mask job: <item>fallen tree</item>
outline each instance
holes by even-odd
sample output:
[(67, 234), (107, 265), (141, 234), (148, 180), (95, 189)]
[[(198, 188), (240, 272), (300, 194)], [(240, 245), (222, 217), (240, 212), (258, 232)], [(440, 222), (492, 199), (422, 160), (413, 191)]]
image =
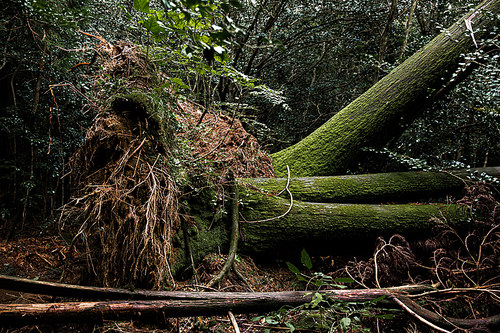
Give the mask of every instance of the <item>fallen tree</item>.
[[(407, 202), (414, 200), (432, 198), (448, 195), (461, 195), (465, 185), (470, 182), (469, 175), (485, 175), (500, 178), (500, 167), (482, 168), (451, 171), (406, 172), (371, 174), (319, 177), (299, 177), (290, 179), (289, 188), (295, 200), (311, 202), (334, 203), (372, 203)], [(287, 183), (287, 178), (245, 178), (238, 181), (247, 187), (240, 188), (244, 195), (250, 189), (260, 190), (265, 193), (275, 194), (284, 189)]]
[[(241, 296), (241, 299), (252, 299), (260, 296), (265, 299), (271, 299), (275, 296), (284, 296), (283, 300), (292, 299), (296, 296), (304, 296), (306, 291), (249, 293), (243, 292), (193, 292), (171, 291), (130, 290), (118, 288), (107, 288), (75, 285), (25, 279), (16, 277), (0, 275), (0, 283), (2, 287), (8, 290), (61, 297), (70, 298), (78, 298), (88, 300), (178, 300), (186, 301), (191, 300), (224, 299)], [(335, 295), (339, 295), (347, 301), (350, 297), (354, 297), (349, 300), (360, 302), (373, 299), (371, 293), (372, 289), (354, 291), (352, 294), (345, 290), (331, 290)], [(382, 292), (391, 291), (403, 294), (418, 293), (435, 289), (433, 287), (422, 285), (410, 285), (407, 286), (391, 288), (387, 288)], [(379, 293), (377, 297), (382, 296)]]
[[(180, 300), (126, 301), (79, 302), (32, 304), (0, 304), (0, 319), (3, 326), (16, 326), (69, 323), (101, 323), (105, 320), (112, 320), (127, 321), (132, 320), (158, 324), (164, 322), (166, 318), (177, 317), (227, 315), (228, 311), (235, 313), (262, 313), (279, 310), (283, 306), (297, 307), (311, 302), (314, 293), (302, 291), (286, 292), (250, 293), (203, 292), (195, 298)], [(325, 299), (329, 297), (337, 301), (354, 302), (363, 302), (372, 301), (382, 296), (391, 297), (391, 293), (385, 290), (330, 290), (321, 292)]]
[[(13, 290), (69, 297), (90, 298), (135, 299), (137, 300), (115, 301), (76, 302), (36, 304), (0, 304), (0, 327), (71, 323), (88, 323), (101, 324), (106, 320), (131, 321), (129, 320), (158, 324), (171, 317), (226, 315), (229, 311), (233, 313), (262, 313), (278, 310), (283, 307), (316, 310), (318, 306), (312, 304), (314, 298), (321, 294), (323, 308), (339, 302), (369, 303), (371, 307), (385, 308), (399, 306), (413, 316), (434, 328), (487, 328), (492, 330), (500, 328), (500, 315), (478, 319), (459, 319), (439, 315), (422, 307), (410, 298), (412, 294), (433, 291), (434, 287), (422, 285), (405, 286), (385, 289), (337, 290), (272, 292), (261, 293), (201, 292), (130, 291), (119, 289), (86, 287), (34, 281), (10, 277), (0, 276), (0, 281), (5, 287)], [(445, 290), (440, 292), (442, 295), (473, 292), (493, 292), (486, 289)]]
[(305, 247), (309, 250), (324, 253), (329, 253), (342, 250), (363, 252), (372, 247), (376, 239), (381, 236), (389, 236), (396, 233), (415, 238), (428, 234), (435, 225), (428, 222), (431, 217), (439, 217), (451, 222), (458, 227), (470, 216), (468, 211), (457, 206), (451, 205), (383, 205), (315, 203), (295, 201), (291, 207), (290, 200), (258, 194), (248, 194), (242, 202), (240, 223), (244, 241), (240, 242), (239, 249), (242, 253), (292, 253)]
[[(227, 176), (229, 168), (237, 177), (272, 176), (271, 160), (259, 149), (257, 141), (247, 133), (234, 117), (214, 115), (198, 126), (204, 115), (187, 102), (183, 105), (174, 99), (168, 89), (159, 91), (151, 87), (163, 86), (165, 78), (148, 69), (147, 58), (134, 45), (127, 45), (127, 54), (108, 44), (112, 53), (99, 80), (122, 74), (133, 92), (109, 97), (88, 133), (84, 143), (71, 159), (72, 200), (62, 209), (60, 228), (77, 225), (71, 247), (83, 244), (96, 284), (110, 286), (144, 283), (149, 287), (159, 289), (175, 282), (174, 276), (188, 266), (194, 267), (203, 257), (220, 249), (227, 253), (231, 233), (229, 220)], [(306, 192), (293, 188), (289, 198), (278, 198), (261, 192), (241, 188), (238, 208), (241, 215), (241, 237), (238, 250), (243, 253), (293, 252), (304, 247), (331, 252), (340, 248), (346, 250), (371, 246), (377, 237), (396, 233), (415, 237), (427, 233), (434, 226), (427, 221), (434, 216), (458, 225), (470, 215), (456, 206), (436, 205), (383, 205), (330, 203), (342, 196), (348, 196), (347, 191), (360, 192), (359, 196), (354, 195), (348, 200), (385, 203), (394, 199), (401, 187), (394, 185), (391, 194), (379, 200), (372, 196), (389, 194), (392, 180), (387, 179), (387, 188), (377, 194), (375, 189), (384, 187), (373, 178), (367, 183), (362, 180), (339, 195), (329, 191), (340, 183), (331, 184), (326, 181), (324, 199), (307, 190), (307, 180), (292, 180), (292, 188), (303, 182)], [(425, 185), (434, 194), (447, 186), (458, 188), (459, 179), (445, 181), (442, 175), (422, 174), (426, 184), (434, 183), (436, 187)], [(389, 98), (400, 97), (397, 80), (387, 88)], [(206, 135), (213, 124), (222, 125), (223, 130)], [(304, 200), (330, 201), (326, 203), (298, 201), (294, 192)], [(360, 188), (372, 187), (372, 194), (363, 193)], [(328, 151), (332, 147), (320, 140), (319, 144)], [(421, 65), (416, 55), (415, 70)], [(414, 189), (422, 185), (413, 181)], [(411, 63), (404, 68), (411, 72)], [(495, 0), (487, 6), (497, 6)], [(413, 183), (406, 179), (404, 186)], [(346, 153), (338, 146), (338, 153)], [(424, 79), (416, 88), (421, 89)], [(343, 184), (351, 182), (347, 177)]]
[[(311, 302), (313, 297), (318, 294), (327, 302), (357, 302), (361, 303), (373, 301), (382, 297), (399, 305), (413, 316), (434, 328), (462, 329), (483, 328), (494, 330), (500, 328), (500, 315), (477, 319), (461, 319), (442, 316), (423, 308), (406, 296), (386, 290), (329, 290), (316, 293), (306, 292), (246, 293), (214, 293), (201, 300), (147, 301), (76, 302), (36, 304), (0, 304), (0, 311), (1, 327), (23, 326), (30, 325), (50, 325), (68, 323), (102, 324), (105, 320), (126, 321), (138, 321), (157, 325), (165, 322), (166, 318), (177, 317), (225, 315), (230, 311), (237, 314), (248, 313), (263, 313), (278, 310), (284, 306), (297, 307)], [(387, 303), (383, 302), (381, 307), (388, 307)]]
[[(164, 153), (174, 149), (160, 133), (168, 127), (162, 123), (160, 110), (151, 105), (151, 98), (146, 94), (136, 93), (116, 98), (88, 132), (86, 141), (72, 159), (75, 188), (72, 201), (63, 209), (63, 223), (80, 223), (73, 243), (80, 237), (89, 248), (99, 248), (97, 254), (88, 256), (96, 268), (98, 284), (106, 286), (127, 285), (153, 275), (155, 288), (159, 289), (166, 279), (173, 284), (175, 274), (189, 266), (195, 266), (208, 254), (227, 248), (230, 241), (230, 228), (226, 216), (228, 204), (228, 182), (211, 184), (202, 179), (199, 183), (190, 183), (191, 193), (184, 196), (184, 212), (180, 215), (178, 199), (182, 192), (177, 184), (181, 182), (182, 172), (172, 167), (174, 156)], [(307, 179), (290, 179), (291, 198), (277, 197), (240, 185), (241, 240), (238, 247), (240, 252), (248, 254), (281, 253), (295, 254), (305, 246), (314, 253), (328, 253), (339, 250), (370, 251), (377, 237), (398, 234), (415, 237), (428, 234), (435, 224), (427, 223), (430, 218), (437, 217), (458, 225), (469, 218), (468, 212), (456, 206), (436, 205), (387, 205), (330, 203), (343, 196), (342, 201), (369, 201), (383, 203), (394, 200), (407, 185), (415, 191), (424, 187), (434, 195), (448, 187), (463, 187), (461, 179), (442, 174), (424, 173), (397, 174)], [(284, 180), (255, 180), (267, 184), (263, 188), (284, 184)], [(314, 201), (331, 201), (327, 203), (298, 201), (296, 197)], [(135, 133), (137, 124), (147, 130), (139, 134)], [(424, 190), (418, 194), (430, 194)], [(404, 180), (405, 186), (397, 185)]]
[(274, 168), (277, 176), (285, 176), (287, 164), (292, 169), (292, 177), (321, 176), (343, 174), (359, 155), (362, 148), (367, 147), (381, 148), (391, 140), (400, 136), (406, 128), (410, 124), (434, 101), (441, 97), (469, 75), (477, 64), (471, 63), (455, 78), (453, 74), (459, 66), (465, 52), (477, 50), (467, 25), (473, 26), (476, 41), (489, 38), (490, 33), (499, 22), (497, 15), (500, 11), (500, 0), (485, 0), (474, 9), (393, 70), (359, 97), (311, 134), (293, 146), (272, 155)]

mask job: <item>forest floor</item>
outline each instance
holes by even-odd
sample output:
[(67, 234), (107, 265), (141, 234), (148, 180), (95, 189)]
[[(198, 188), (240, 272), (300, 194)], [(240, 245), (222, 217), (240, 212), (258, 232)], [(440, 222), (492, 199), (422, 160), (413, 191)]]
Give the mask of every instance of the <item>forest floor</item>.
[[(341, 313), (335, 310), (318, 310), (302, 311), (298, 308), (296, 311), (235, 315), (240, 332), (256, 333), (261, 332), (290, 332), (290, 324), (296, 332), (367, 332), (370, 326), (372, 332), (393, 332), (404, 331), (401, 325), (411, 329), (412, 325), (401, 312), (394, 320), (374, 319), (368, 316), (363, 318), (354, 312)], [(39, 281), (59, 282), (66, 258), (69, 254), (70, 243), (55, 230), (37, 229), (26, 230), (23, 236), (0, 244), (1, 274)], [(228, 316), (171, 318), (158, 325), (143, 324), (131, 321), (121, 322), (106, 321), (102, 326), (86, 325), (73, 325), (29, 326), (7, 329), (0, 328), (1, 333), (28, 332), (173, 332), (179, 333), (192, 332), (236, 332)], [(233, 273), (223, 279), (212, 291), (250, 292), (247, 282), (254, 291), (259, 292), (307, 290), (306, 284), (298, 281), (295, 275), (286, 266), (284, 262), (266, 263), (256, 263), (249, 257), (237, 257), (236, 267), (246, 279), (245, 283)], [(173, 291), (211, 291), (204, 286), (221, 270), (227, 256), (220, 254), (213, 254), (208, 256), (197, 266), (198, 279), (196, 283), (191, 275), (178, 278)], [(44, 295), (32, 294), (0, 289), (0, 303), (9, 304), (25, 304), (62, 302), (70, 300)], [(85, 253), (72, 252), (72, 265), (67, 270), (65, 283), (78, 284), (87, 271)], [(312, 257), (313, 265), (327, 274), (331, 274), (349, 262), (343, 257)], [(347, 330), (339, 330), (338, 319), (344, 316), (353, 316), (361, 321)], [(331, 331), (327, 326), (337, 329)]]
[[(441, 246), (450, 248), (441, 252), (440, 262), (450, 262), (449, 267), (429, 268), (431, 261), (412, 251), (412, 246), (401, 236), (395, 236), (377, 248), (373, 244), (374, 252), (379, 253), (378, 262), (369, 253), (365, 258), (342, 256), (312, 257), (313, 271), (307, 274), (323, 274), (332, 278), (345, 277), (347, 270), (364, 284), (350, 284), (349, 288), (375, 287), (381, 284), (386, 287), (418, 283), (430, 284), (439, 277), (432, 274), (446, 274), (445, 282), (459, 287), (467, 276), (466, 271), (454, 268), (456, 261), (451, 250), (457, 241), (450, 240), (455, 234), (448, 233), (446, 237), (421, 240), (421, 245), (431, 256)], [(190, 102), (177, 103), (180, 110), (179, 121), (189, 129), (195, 127), (197, 131), (189, 130), (178, 134), (180, 139), (190, 143), (193, 156), (210, 159), (210, 166), (216, 166), (218, 175), (224, 176), (230, 169), (238, 177), (274, 177), (270, 158), (259, 146), (256, 139), (245, 131), (240, 121), (231, 116), (208, 112), (204, 114), (201, 108)], [(64, 283), (86, 285), (88, 271), (86, 252), (81, 248), (75, 247), (70, 251), (72, 236), (78, 232), (78, 226), (59, 232), (57, 222), (46, 224), (26, 223), (23, 232), (7, 242), (0, 240), (0, 274), (43, 281), (59, 282), (64, 270)], [(402, 311), (396, 312), (394, 319), (380, 318), (381, 312), (361, 305), (343, 304), (326, 309), (293, 309), (282, 312), (236, 315), (238, 331), (251, 333), (284, 332), (433, 332), (426, 325), (418, 324)], [(30, 326), (13, 329), (0, 329), (0, 333), (27, 332), (195, 332), (236, 332), (228, 316), (209, 317), (170, 318), (154, 326), (131, 321), (121, 322), (106, 322), (101, 326), (87, 325)], [(289, 270), (285, 262), (278, 260), (263, 262), (239, 255), (235, 265), (247, 282), (242, 280), (234, 274), (224, 277), (213, 291), (249, 291), (247, 284), (255, 291), (262, 292), (300, 290), (312, 290), (311, 286), (298, 280), (296, 275)], [(207, 256), (196, 268), (199, 281), (195, 281), (191, 273), (180, 274), (170, 289), (176, 291), (205, 291), (210, 289), (205, 287), (222, 268), (226, 259), (225, 254), (217, 253)], [(27, 303), (59, 302), (63, 299), (0, 289), (0, 303)], [(494, 305), (483, 315), (474, 311), (474, 316), (483, 317), (490, 316), (498, 307)], [(483, 275), (487, 281), (496, 281), (498, 275), (491, 269), (491, 276)], [(499, 241), (491, 245), (491, 257), (496, 255)], [(427, 302), (439, 310), (444, 302)], [(69, 267), (64, 268), (68, 257), (72, 258)], [(484, 237), (493, 237), (494, 233), (488, 231)], [(484, 261), (485, 268), (490, 261)], [(298, 266), (302, 258), (297, 258)], [(378, 263), (379, 271), (375, 273)]]
[[(68, 256), (72, 258), (65, 274), (64, 283), (73, 284), (82, 284), (88, 271), (86, 256), (83, 250), (76, 247), (70, 251), (71, 237), (71, 229), (60, 234), (55, 223), (48, 226), (31, 223), (26, 225), (21, 235), (10, 240), (0, 242), (0, 274), (42, 281), (59, 282)], [(177, 104), (182, 110), (180, 119), (189, 129), (195, 126), (203, 115), (203, 121), (199, 131), (182, 133), (188, 142), (195, 142), (192, 148), (195, 155), (206, 156), (223, 168), (217, 172), (224, 174), (231, 169), (237, 177), (274, 177), (270, 157), (261, 150), (255, 138), (245, 131), (240, 121), (229, 116), (207, 112), (204, 116), (200, 107), (188, 102)], [(161, 325), (154, 326), (131, 322), (107, 322), (101, 327), (90, 326), (60, 325), (56, 327), (32, 326), (6, 330), (0, 328), (0, 332), (71, 332), (76, 331), (107, 332), (235, 332), (228, 317), (191, 317), (189, 318), (168, 319)], [(234, 274), (224, 278), (214, 290), (223, 291), (249, 291), (248, 283), (254, 291), (262, 292), (279, 291), (304, 290), (305, 284), (298, 281), (296, 275), (289, 270), (283, 261), (256, 263), (249, 257), (238, 257), (236, 267), (247, 280), (246, 284)], [(236, 315), (236, 319), (241, 332), (285, 332), (293, 330), (297, 332), (325, 332), (338, 326), (338, 319), (355, 313), (339, 313), (324, 311), (298, 311), (280, 313), (245, 315)], [(197, 267), (197, 273), (199, 280), (195, 282), (191, 274), (180, 275), (173, 290), (186, 291), (202, 291), (208, 289), (199, 287), (205, 285), (221, 270), (226, 258), (225, 254), (213, 254), (206, 257)], [(0, 303), (28, 304), (64, 301), (50, 296), (31, 294), (0, 289)], [(324, 257), (312, 258), (316, 270), (328, 274), (333, 274), (349, 262), (346, 257)], [(394, 321), (385, 324), (383, 320), (368, 320), (364, 326), (356, 324), (343, 332), (358, 331), (374, 324), (379, 327), (396, 325)]]

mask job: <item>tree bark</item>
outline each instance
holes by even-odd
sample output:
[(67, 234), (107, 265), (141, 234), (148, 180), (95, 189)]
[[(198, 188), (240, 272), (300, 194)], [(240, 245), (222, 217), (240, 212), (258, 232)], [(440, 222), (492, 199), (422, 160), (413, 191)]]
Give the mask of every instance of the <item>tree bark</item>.
[[(291, 179), (292, 207), (290, 197), (278, 197), (240, 184), (239, 214), (240, 236), (238, 244), (238, 253), (259, 256), (265, 259), (280, 258), (293, 260), (300, 257), (300, 251), (304, 248), (313, 255), (322, 255), (347, 253), (361, 255), (371, 254), (378, 237), (389, 237), (398, 233), (410, 240), (430, 234), (436, 223), (428, 221), (435, 217), (455, 228), (459, 229), (469, 225), (465, 222), (471, 217), (469, 211), (456, 205), (438, 204), (357, 204), (306, 202), (296, 200), (297, 197), (308, 199), (316, 198), (313, 192), (318, 190), (315, 186), (316, 179)], [(223, 219), (213, 222), (213, 215), (207, 215), (207, 208), (203, 207), (200, 211), (191, 212), (196, 218), (196, 224), (192, 224), (187, 232), (194, 262), (198, 263), (208, 254), (222, 250), (227, 253), (230, 229)], [(322, 184), (321, 192), (316, 201), (335, 200), (339, 197), (335, 192), (337, 183), (332, 190), (328, 182), (332, 179), (326, 179)], [(178, 248), (176, 261), (180, 266), (175, 268), (175, 272), (185, 269), (188, 260), (184, 254), (186, 249), (182, 243), (177, 243)], [(264, 188), (273, 192), (278, 186), (281, 190), (285, 185), (286, 180), (269, 179), (260, 181), (264, 183)], [(382, 193), (371, 193), (367, 188), (365, 199), (370, 195), (382, 202), (388, 203)], [(373, 184), (360, 181), (354, 187), (374, 188)], [(354, 195), (350, 198), (354, 200), (360, 199)], [(300, 191), (303, 183), (306, 187)], [(343, 181), (348, 179), (340, 177)]]
[[(260, 293), (242, 292), (237, 293), (229, 292), (169, 292), (173, 298), (166, 300), (74, 302), (37, 304), (0, 304), (0, 318), (1, 326), (17, 326), (66, 323), (101, 323), (105, 320), (130, 320), (148, 322), (159, 324), (169, 317), (208, 316), (221, 315), (227, 315), (228, 310), (234, 313), (262, 313), (279, 310), (283, 306), (295, 307), (312, 302), (313, 293), (305, 291), (290, 291), (286, 292), (264, 292)], [(392, 294), (391, 290), (379, 289), (347, 290), (329, 290), (320, 292), (325, 299), (330, 298), (336, 301), (355, 302), (362, 302), (371, 301), (382, 296), (390, 298)]]
[[(468, 175), (473, 172), (500, 178), (500, 167), (483, 168), (443, 172), (434, 171), (424, 172), (405, 172), (323, 177), (309, 177), (291, 178), (289, 188), (295, 200), (311, 202), (334, 203), (374, 203), (407, 202), (411, 200), (421, 200), (442, 197), (446, 195), (460, 195), (464, 188)], [(245, 195), (250, 189), (255, 188), (267, 193), (277, 193), (285, 188), (287, 182), (287, 178), (249, 178), (240, 180), (243, 200)]]
[[(119, 288), (106, 288), (75, 285), (33, 280), (9, 276), (0, 275), (0, 285), (7, 290), (46, 295), (70, 298), (78, 298), (88, 300), (185, 300), (193, 300), (224, 299), (236, 296), (237, 297), (248, 298), (249, 295), (265, 297), (279, 295), (290, 296), (295, 292), (268, 292), (264, 293), (202, 292), (162, 291), (138, 290), (133, 291)], [(406, 286), (396, 287), (384, 289), (400, 293), (420, 293), (424, 291), (434, 290), (434, 288), (426, 285), (408, 285)], [(350, 298), (354, 294), (358, 297), (363, 294), (358, 291), (349, 294)], [(334, 290), (335, 295), (339, 295), (337, 290)], [(304, 291), (300, 295), (304, 296)]]
[[(412, 198), (425, 199), (431, 196), (437, 197), (459, 192), (464, 188), (467, 169), (450, 173), (419, 172), (328, 177), (300, 178), (291, 178), (289, 188), (294, 202), (290, 209), (290, 195), (283, 194), (276, 198), (276, 193), (285, 188), (288, 179), (240, 179), (240, 197), (239, 202), (241, 238), (238, 247), (239, 253), (272, 257), (299, 258), (301, 249), (305, 248), (312, 253), (320, 255), (335, 253), (367, 254), (372, 252), (377, 237), (389, 237), (397, 233), (411, 240), (430, 234), (436, 223), (428, 220), (435, 218), (439, 219), (454, 228), (463, 228), (468, 226), (466, 222), (470, 217), (470, 213), (465, 209), (458, 206), (442, 204), (391, 204), (395, 201), (407, 202)], [(190, 243), (193, 249), (194, 262), (199, 262), (206, 254), (218, 248), (227, 246), (229, 230), (225, 227), (216, 232), (199, 224), (191, 229)], [(500, 167), (471, 170), (499, 177)]]
[[(278, 310), (284, 306), (296, 307), (312, 302), (314, 292), (300, 291), (249, 293), (241, 292), (187, 292), (143, 291), (135, 292), (119, 289), (86, 287), (36, 281), (0, 276), (0, 282), (13, 290), (31, 292), (34, 286), (38, 287), (37, 293), (58, 296), (81, 297), (86, 299), (101, 298), (125, 299), (132, 298), (144, 300), (51, 303), (41, 304), (0, 304), (0, 327), (72, 323), (101, 324), (104, 320), (139, 321), (157, 324), (165, 322), (166, 318), (177, 317), (226, 315), (228, 311), (236, 313), (262, 313)], [(423, 308), (406, 296), (410, 293), (426, 291), (434, 288), (423, 285), (414, 285), (384, 289), (340, 290), (324, 290), (319, 292), (324, 300), (362, 303), (382, 298), (371, 306), (381, 305), (385, 308), (398, 305), (411, 314), (420, 319), (424, 318), (432, 323), (451, 329), (458, 327), (466, 329), (484, 327), (494, 330), (500, 326), (500, 315), (478, 319), (461, 319), (445, 317)], [(87, 290), (89, 294), (82, 294), (82, 290)]]
[(298, 177), (334, 175), (343, 173), (355, 159), (363, 147), (371, 147), (380, 148), (392, 139), (397, 138), (412, 121), (435, 99), (443, 85), (448, 86), (445, 91), (456, 84), (457, 80), (452, 82), (450, 79), (457, 68), (463, 53), (473, 48), (474, 44), (465, 24), (465, 19), (470, 18), (475, 34), (476, 41), (486, 37), (499, 20), (496, 15), (500, 12), (500, 0), (488, 0), (482, 2), (474, 11), (466, 15), (395, 69), (317, 130), (295, 145), (272, 155), (275, 172), (279, 176), (284, 176), (286, 172), (286, 165), (290, 165), (292, 177)]
[(454, 205), (385, 205), (314, 203), (295, 201), (289, 213), (278, 219), (290, 208), (290, 200), (261, 194), (256, 192), (248, 192), (242, 195), (242, 203), (240, 207), (241, 218), (240, 223), (244, 239), (239, 243), (239, 252), (250, 254), (264, 254), (268, 256), (275, 253), (286, 256), (298, 257), (301, 249), (306, 248), (309, 252), (317, 254), (346, 252), (355, 253), (364, 253), (372, 249), (377, 238), (381, 236), (388, 237), (397, 234), (413, 239), (430, 233), (435, 224), (428, 221), (435, 216), (455, 227), (464, 226), (469, 214), (467, 210)]

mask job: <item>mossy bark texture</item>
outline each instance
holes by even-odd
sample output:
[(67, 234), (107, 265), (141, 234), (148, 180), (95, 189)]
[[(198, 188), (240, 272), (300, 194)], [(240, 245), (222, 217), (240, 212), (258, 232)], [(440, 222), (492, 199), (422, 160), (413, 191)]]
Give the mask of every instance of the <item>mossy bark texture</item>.
[(284, 217), (277, 219), (271, 219), (281, 215), (288, 210), (290, 204), (289, 200), (266, 195), (256, 192), (248, 192), (241, 195), (242, 203), (239, 208), (242, 215), (240, 221), (241, 229), (244, 235), (244, 241), (239, 242), (239, 249), (241, 253), (273, 253), (288, 254), (303, 248), (320, 253), (334, 253), (338, 250), (355, 251), (357, 247), (361, 252), (372, 248), (377, 237), (382, 236), (390, 237), (394, 234), (400, 234), (411, 238), (429, 234), (434, 224), (428, 222), (430, 218), (437, 217), (448, 223), (460, 225), (467, 219), (468, 213), (465, 209), (452, 205), (409, 205), (336, 204), (328, 203), (316, 203), (295, 201), (291, 211)]
[[(373, 203), (406, 202), (413, 200), (432, 198), (448, 195), (460, 195), (466, 184), (465, 180), (470, 173), (486, 174), (495, 177), (500, 177), (500, 166), (467, 170), (463, 170), (448, 172), (431, 171), (427, 172), (409, 172), (340, 176), (318, 177), (307, 177), (291, 178), (289, 188), (295, 200), (328, 203)], [(240, 184), (243, 195), (251, 188), (257, 188), (266, 193), (277, 193), (286, 187), (287, 179), (283, 178), (252, 178), (250, 179), (241, 179)], [(286, 199), (286, 193), (280, 196)]]
[(286, 175), (286, 165), (290, 166), (292, 177), (324, 176), (342, 174), (357, 156), (363, 147), (382, 147), (393, 138), (398, 137), (403, 131), (428, 105), (435, 95), (436, 91), (448, 83), (458, 66), (463, 53), (476, 48), (470, 33), (466, 27), (465, 20), (469, 19), (474, 30), (475, 39), (480, 43), (481, 38), (488, 38), (493, 27), (499, 23), (497, 15), (500, 11), (500, 0), (488, 0), (482, 2), (475, 10), (465, 16), (400, 65), (326, 123), (297, 144), (272, 155), (275, 172), (278, 177)]

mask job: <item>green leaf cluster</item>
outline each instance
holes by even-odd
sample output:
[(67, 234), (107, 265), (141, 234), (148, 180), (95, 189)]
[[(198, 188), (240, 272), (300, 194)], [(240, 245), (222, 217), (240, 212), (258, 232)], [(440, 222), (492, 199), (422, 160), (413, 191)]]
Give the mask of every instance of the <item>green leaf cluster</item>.
[(215, 60), (222, 63), (228, 60), (226, 48), (234, 43), (232, 38), (243, 30), (227, 15), (233, 8), (241, 8), (241, 3), (236, 0), (211, 1), (203, 0), (186, 0), (162, 1), (163, 9), (151, 9), (149, 0), (134, 0), (134, 9), (146, 15), (138, 22), (153, 38), (157, 42), (168, 40), (182, 49), (183, 54), (189, 57), (200, 53), (204, 50), (212, 50), (215, 54)]
[[(288, 268), (292, 273), (294, 273), (299, 281), (314, 285), (318, 288), (326, 286), (336, 288), (346, 288), (345, 284), (355, 282), (350, 278), (333, 278), (330, 276), (320, 272), (311, 272), (312, 266), (312, 262), (311, 258), (308, 254), (304, 248), (301, 252), (301, 262), (305, 268), (309, 271), (309, 276), (303, 273), (293, 264), (289, 262), (285, 262)], [(319, 300), (316, 301), (319, 302), (312, 307), (314, 307), (322, 301), (321, 297), (318, 293)]]
[[(318, 291), (311, 292), (306, 295), (311, 295), (311, 301), (301, 306), (291, 309), (284, 308), (277, 312), (271, 314), (266, 317), (262, 316), (254, 318), (254, 320), (268, 318), (276, 323), (283, 323), (288, 321), (295, 328), (327, 329), (330, 331), (337, 329), (344, 331), (354, 330), (362, 332), (368, 332), (370, 331), (361, 324), (361, 317), (370, 317), (382, 319), (393, 319), (395, 310), (382, 308), (377, 304), (384, 300), (386, 296), (381, 296), (370, 301), (362, 302), (351, 302), (341, 301), (319, 291), (319, 287), (336, 287), (345, 288), (345, 285), (337, 285), (340, 283), (351, 283), (356, 282), (350, 278), (340, 278), (329, 280), (325, 274), (317, 272), (307, 275), (303, 274), (296, 266), (287, 261), (288, 268), (297, 276), (298, 280), (317, 287)], [(301, 253), (301, 263), (309, 272), (313, 266), (313, 261), (304, 248)], [(287, 320), (293, 316), (294, 320)], [(315, 281), (320, 281), (320, 283), (315, 283)]]

